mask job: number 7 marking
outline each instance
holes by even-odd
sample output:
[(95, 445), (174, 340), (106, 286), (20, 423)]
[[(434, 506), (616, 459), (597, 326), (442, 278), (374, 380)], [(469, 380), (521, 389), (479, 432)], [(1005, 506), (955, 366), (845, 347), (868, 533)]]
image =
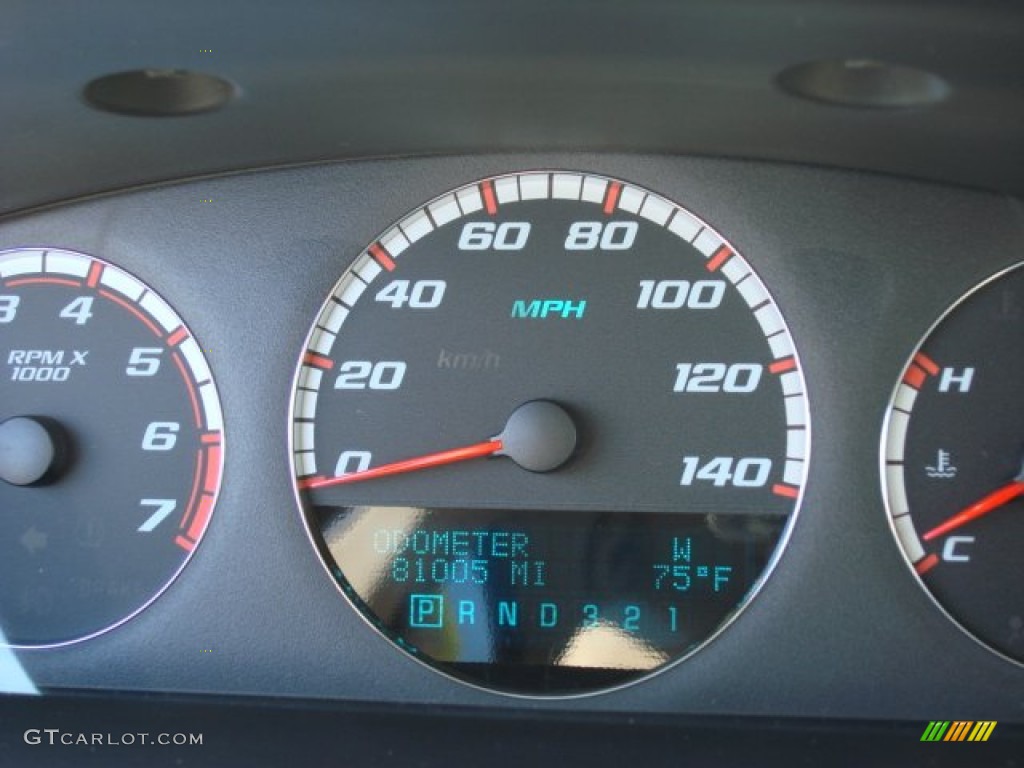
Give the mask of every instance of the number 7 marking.
[(147, 533), (152, 531), (172, 513), (176, 507), (176, 500), (168, 499), (142, 499), (139, 506), (148, 507), (156, 507), (156, 511), (140, 525), (137, 531)]

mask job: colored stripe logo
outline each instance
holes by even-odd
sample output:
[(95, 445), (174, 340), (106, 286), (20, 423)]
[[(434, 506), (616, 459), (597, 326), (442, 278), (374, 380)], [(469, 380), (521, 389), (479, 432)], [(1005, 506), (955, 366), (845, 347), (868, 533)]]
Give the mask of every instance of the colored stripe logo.
[(940, 741), (955, 742), (971, 741), (980, 742), (988, 740), (995, 728), (997, 721), (930, 721), (920, 740), (932, 742)]

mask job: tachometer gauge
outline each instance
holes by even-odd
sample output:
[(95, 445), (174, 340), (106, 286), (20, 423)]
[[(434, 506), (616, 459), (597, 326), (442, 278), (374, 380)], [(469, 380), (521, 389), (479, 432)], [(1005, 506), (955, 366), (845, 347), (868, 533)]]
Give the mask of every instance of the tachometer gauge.
[(4, 565), (0, 588), (0, 627), (7, 644), (26, 648), (60, 645), (97, 635), (141, 611), (175, 578), (204, 533), (218, 494), (222, 463), (222, 423), (219, 399), (202, 350), (179, 316), (151, 288), (111, 264), (83, 254), (58, 249), (22, 249), (0, 253), (0, 559)]
[(1019, 552), (1024, 536), (1024, 414), (1020, 391), (1024, 383), (1024, 265), (1016, 265), (976, 287), (944, 314), (911, 356), (892, 398), (883, 441), (883, 485), (894, 531), (906, 557), (926, 590), (952, 619), (983, 644), (1016, 662), (1024, 663), (1024, 560)]
[(707, 223), (659, 195), (622, 181), (580, 173), (534, 172), (489, 178), (443, 195), (392, 225), (361, 254), (331, 290), (312, 328), (298, 368), (292, 404), (292, 444), (296, 492), (312, 537), (332, 577), (367, 621), (404, 652), (442, 672), (472, 684), (511, 693), (563, 695), (591, 691), (636, 680), (697, 650), (731, 620), (761, 584), (786, 540), (801, 494), (808, 454), (807, 405), (797, 353), (779, 310), (749, 264)]

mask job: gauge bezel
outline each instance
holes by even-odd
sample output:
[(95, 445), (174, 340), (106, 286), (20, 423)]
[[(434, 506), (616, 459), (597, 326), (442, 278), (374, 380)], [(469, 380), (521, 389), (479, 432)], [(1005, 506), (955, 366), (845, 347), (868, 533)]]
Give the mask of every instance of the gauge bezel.
[[(325, 574), (347, 605), (359, 618), (394, 653), (454, 683), (488, 694), (525, 701), (552, 702), (583, 699), (610, 694), (648, 682), (675, 668), (712, 644), (749, 608), (769, 580), (789, 545), (793, 530), (803, 505), (813, 452), (813, 439), (810, 399), (800, 354), (785, 316), (759, 274), (740, 250), (713, 225), (682, 203), (622, 176), (610, 176), (604, 172), (562, 167), (536, 167), (523, 169), (498, 171), (463, 182), (405, 210), (402, 214), (373, 229), (376, 235), (348, 261), (344, 269), (327, 291), (326, 297), (319, 305), (304, 339), (291, 381), (287, 419), (287, 457), (293, 496), (303, 528)], [(453, 673), (438, 664), (425, 661), (415, 654), (403, 651), (392, 637), (372, 620), (345, 588), (332, 569), (333, 558), (320, 533), (314, 530), (307, 513), (303, 490), (299, 488), (295, 446), (296, 395), (303, 376), (304, 359), (318, 330), (316, 321), (329, 305), (336, 290), (370, 252), (370, 248), (401, 222), (448, 196), (456, 196), (460, 191), (505, 178), (526, 176), (533, 174), (564, 174), (618, 183), (641, 190), (686, 213), (721, 240), (750, 270), (750, 274), (759, 281), (775, 308), (783, 331), (793, 343), (789, 354), (795, 361), (802, 385), (801, 412), (805, 433), (804, 448), (798, 492), (773, 550), (764, 567), (743, 598), (708, 636), (685, 652), (658, 666), (623, 682), (588, 690), (550, 693), (532, 693), (486, 686)]]

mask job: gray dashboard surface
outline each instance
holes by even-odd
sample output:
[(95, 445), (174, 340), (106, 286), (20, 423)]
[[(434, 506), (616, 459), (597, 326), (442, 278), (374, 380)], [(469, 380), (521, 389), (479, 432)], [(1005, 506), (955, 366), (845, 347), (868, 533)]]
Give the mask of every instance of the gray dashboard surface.
[[(0, 715), (9, 731), (21, 737), (0, 743), (0, 765), (45, 765), (49, 768), (121, 765), (170, 766), (176, 768), (213, 765), (223, 768), (301, 764), (305, 766), (415, 766), (436, 768), (469, 762), (501, 768), (529, 765), (585, 765), (597, 768), (621, 766), (624, 758), (646, 766), (714, 766), (718, 768), (745, 768), (752, 765), (788, 766), (898, 766), (926, 764), (932, 768), (953, 768), (964, 765), (1014, 767), (1024, 743), (1024, 728), (999, 724), (995, 737), (986, 743), (958, 744), (920, 743), (921, 723), (659, 716), (640, 718), (619, 715), (552, 713), (542, 719), (523, 712), (482, 713), (455, 708), (381, 707), (372, 705), (297, 703), (277, 700), (257, 703), (243, 700), (154, 696), (61, 696), (31, 701), (0, 697)], [(201, 736), (202, 743), (177, 746), (139, 746), (136, 734)], [(62, 744), (95, 733), (117, 746)]]
[[(965, 290), (1024, 255), (1024, 217), (1012, 198), (864, 174), (750, 162), (613, 155), (534, 154), (354, 162), (204, 178), (56, 207), (0, 221), (0, 248), (43, 246), (73, 248), (111, 261), (150, 283), (180, 312), (203, 345), (218, 381), (225, 414), (226, 464), (224, 488), (209, 531), (186, 570), (157, 602), (126, 625), (91, 641), (56, 650), (18, 653), (21, 662), (40, 688), (209, 693), (517, 709), (928, 720), (954, 713), (1003, 721), (1024, 721), (1024, 671), (981, 648), (947, 621), (915, 583), (890, 534), (879, 491), (878, 444), (885, 406), (906, 358), (935, 318)], [(429, 671), (398, 653), (363, 623), (324, 574), (301, 524), (288, 477), (287, 404), (294, 369), (309, 325), (331, 284), (370, 241), (405, 212), (448, 189), (492, 173), (541, 168), (579, 169), (621, 177), (662, 193), (694, 210), (727, 236), (763, 278), (790, 326), (805, 368), (813, 431), (809, 480), (790, 544), (760, 595), (729, 629), (692, 659), (626, 690), (569, 701), (522, 701), (471, 689)]]
[[(910, 2), (695, 0), (477, 2), (469, 0), (424, 0), (265, 3), (192, 0), (170, 3), (119, 0), (98, 5), (69, 0), (5, 2), (0, 37), (0, 212), (101, 191), (212, 172), (344, 157), (546, 149), (697, 154), (787, 161), (868, 170), (1024, 194), (1024, 5), (996, 0), (915, 0)], [(933, 107), (889, 110), (830, 106), (789, 96), (777, 86), (777, 76), (787, 67), (820, 59), (875, 60), (923, 69), (945, 80), (950, 97)], [(112, 73), (146, 68), (198, 70), (225, 78), (237, 86), (237, 98), (222, 111), (184, 118), (146, 118), (103, 113), (87, 107), (81, 93), (90, 80)]]

